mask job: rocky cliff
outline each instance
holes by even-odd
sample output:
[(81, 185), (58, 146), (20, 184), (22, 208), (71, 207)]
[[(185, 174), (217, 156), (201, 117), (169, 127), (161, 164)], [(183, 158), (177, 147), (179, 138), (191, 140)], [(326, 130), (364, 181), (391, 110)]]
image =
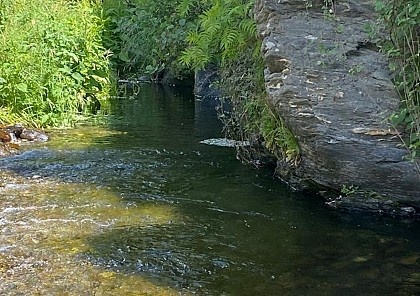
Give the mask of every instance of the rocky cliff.
[[(391, 81), (386, 58), (370, 40), (366, 32), (368, 27), (376, 18), (372, 2), (351, 0), (343, 1), (257, 0), (255, 15), (259, 33), (263, 41), (262, 50), (266, 64), (265, 77), (269, 101), (298, 139), (301, 152), (301, 163), (295, 167), (278, 162), (280, 176), (299, 189), (311, 189), (323, 193), (334, 193), (329, 195), (331, 205), (353, 206), (377, 210), (393, 211), (398, 208), (411, 212), (420, 207), (420, 179), (419, 162), (405, 160), (408, 151), (401, 145), (399, 133), (386, 119), (398, 109), (399, 99)], [(348, 196), (339, 193), (345, 188)]]

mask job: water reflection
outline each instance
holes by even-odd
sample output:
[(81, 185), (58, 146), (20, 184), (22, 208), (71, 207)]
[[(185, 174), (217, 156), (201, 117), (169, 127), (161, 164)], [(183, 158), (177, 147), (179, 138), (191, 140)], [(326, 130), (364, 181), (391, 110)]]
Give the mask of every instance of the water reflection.
[(406, 224), (402, 221), (354, 213), (340, 213), (327, 210), (317, 198), (293, 193), (271, 176), (271, 171), (257, 170), (241, 165), (230, 148), (202, 145), (201, 140), (220, 136), (220, 123), (212, 120), (191, 96), (147, 85), (142, 87), (140, 97), (133, 99), (121, 99), (113, 105), (113, 115), (106, 119), (106, 124), (82, 126), (76, 129), (53, 132), (53, 140), (12, 158), (0, 160), (0, 295), (60, 295), (66, 292), (71, 295), (175, 295), (193, 293), (200, 295), (352, 295), (414, 295), (420, 293), (419, 223)]

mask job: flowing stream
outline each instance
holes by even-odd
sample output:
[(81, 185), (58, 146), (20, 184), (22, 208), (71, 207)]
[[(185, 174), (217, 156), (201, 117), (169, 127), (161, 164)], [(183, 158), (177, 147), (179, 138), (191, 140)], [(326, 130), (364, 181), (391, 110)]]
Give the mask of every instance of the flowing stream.
[(220, 125), (213, 108), (195, 100), (189, 89), (168, 89), (148, 84), (140, 87), (139, 96), (114, 99), (111, 114), (101, 121), (72, 129), (51, 131), (52, 140), (45, 144), (23, 147), (21, 154), (10, 158), (0, 159), (0, 295), (420, 295), (420, 224), (415, 222), (366, 214), (339, 212), (325, 207), (317, 197), (293, 193), (268, 171), (243, 165), (236, 159), (233, 148), (202, 144), (202, 140), (222, 137)]

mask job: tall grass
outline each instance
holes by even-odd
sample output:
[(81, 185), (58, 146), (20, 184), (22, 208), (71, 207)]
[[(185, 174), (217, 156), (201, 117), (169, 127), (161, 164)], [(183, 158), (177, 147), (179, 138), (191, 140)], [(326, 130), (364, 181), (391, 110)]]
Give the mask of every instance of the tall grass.
[(110, 74), (108, 57), (109, 53), (102, 45), (102, 33), (104, 26), (104, 22), (101, 16), (102, 9), (100, 0), (0, 0), (0, 104), (1, 108), (0, 117), (0, 122), (6, 122), (18, 118), (22, 121), (38, 126), (50, 126), (71, 125), (81, 116), (97, 109), (98, 105), (105, 103), (110, 90), (109, 78)]

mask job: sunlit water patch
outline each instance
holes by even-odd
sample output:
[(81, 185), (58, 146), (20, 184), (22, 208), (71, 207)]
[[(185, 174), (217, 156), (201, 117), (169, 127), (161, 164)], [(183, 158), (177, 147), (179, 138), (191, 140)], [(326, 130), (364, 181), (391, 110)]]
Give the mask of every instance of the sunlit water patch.
[(203, 144), (208, 139), (221, 139), (221, 127), (212, 109), (205, 109), (190, 96), (148, 86), (143, 87), (140, 97), (113, 102), (113, 115), (95, 125), (87, 125), (68, 130), (51, 131), (51, 142), (44, 144), (23, 147), (22, 154), (0, 161), (0, 295), (311, 295), (355, 295), (404, 295), (420, 294), (420, 250), (419, 227), (417, 223), (353, 213), (337, 213), (323, 207), (319, 198), (293, 193), (272, 176), (272, 172), (245, 167), (237, 161), (232, 148)]

